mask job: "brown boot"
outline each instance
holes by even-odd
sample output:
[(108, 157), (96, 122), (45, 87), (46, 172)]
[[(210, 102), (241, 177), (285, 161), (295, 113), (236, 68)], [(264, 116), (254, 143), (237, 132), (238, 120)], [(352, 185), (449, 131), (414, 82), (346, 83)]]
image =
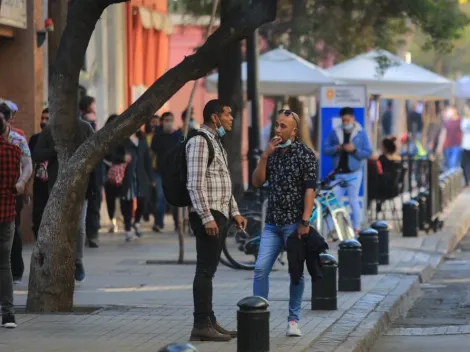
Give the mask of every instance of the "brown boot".
[(213, 324), (213, 328), (219, 333), (223, 335), (228, 335), (232, 338), (237, 338), (238, 332), (235, 330), (231, 331), (227, 330), (224, 328), (216, 321), (215, 323), (211, 323)]
[(196, 328), (198, 327), (193, 327), (190, 338), (190, 341), (204, 341), (223, 342), (230, 341), (232, 337), (229, 335), (219, 333), (214, 327), (210, 326), (205, 326), (207, 327)]

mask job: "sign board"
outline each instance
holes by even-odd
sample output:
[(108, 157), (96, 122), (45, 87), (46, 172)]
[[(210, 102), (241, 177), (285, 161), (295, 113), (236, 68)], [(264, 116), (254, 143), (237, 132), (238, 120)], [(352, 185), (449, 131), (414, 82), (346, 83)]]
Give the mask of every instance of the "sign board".
[[(327, 156), (322, 153), (323, 144), (333, 129), (342, 123), (339, 113), (342, 107), (349, 107), (353, 108), (356, 120), (363, 128), (367, 130), (367, 123), (366, 119), (367, 113), (367, 91), (365, 86), (357, 85), (340, 85), (336, 86), (324, 86), (321, 88), (320, 105), (320, 133), (319, 137), (320, 143), (320, 179), (324, 179), (328, 174), (334, 170), (333, 159)], [(363, 178), (359, 194), (362, 209), (365, 211), (364, 202), (365, 197), (367, 173), (365, 168)]]
[(26, 0), (0, 0), (0, 24), (1, 24), (18, 28), (25, 29), (27, 28), (27, 4)]

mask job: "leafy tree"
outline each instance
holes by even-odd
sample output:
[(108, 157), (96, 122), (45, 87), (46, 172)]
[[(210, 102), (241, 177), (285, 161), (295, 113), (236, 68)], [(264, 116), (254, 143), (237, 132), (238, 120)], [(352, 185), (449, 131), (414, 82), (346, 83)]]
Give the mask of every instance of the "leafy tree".
[(277, 0), (254, 0), (240, 11), (234, 11), (224, 24), (217, 29), (195, 53), (184, 58), (182, 62), (168, 71), (152, 85), (137, 101), (115, 120), (105, 126), (80, 145), (79, 124), (76, 108), (77, 104), (77, 90), (80, 70), (83, 64), (84, 55), (96, 24), (105, 9), (113, 4), (125, 2), (127, 0), (70, 0), (68, 9), (66, 25), (61, 38), (51, 76), (49, 95), (50, 122), (59, 162), (59, 174), (50, 196), (39, 231), (38, 241), (33, 250), (31, 265), (27, 304), (28, 311), (41, 312), (72, 311), (73, 305), (74, 279), (74, 253), (79, 215), (85, 196), (89, 174), (103, 157), (137, 130), (173, 95), (189, 81), (198, 79), (217, 67), (221, 60), (225, 48), (243, 39), (262, 24), (275, 19)]

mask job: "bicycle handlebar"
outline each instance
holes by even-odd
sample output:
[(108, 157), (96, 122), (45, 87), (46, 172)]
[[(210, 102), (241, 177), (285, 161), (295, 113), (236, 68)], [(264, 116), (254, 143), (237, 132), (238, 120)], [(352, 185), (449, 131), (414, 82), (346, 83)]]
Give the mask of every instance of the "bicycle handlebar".
[(348, 186), (348, 183), (356, 179), (356, 177), (354, 176), (344, 179), (338, 180), (338, 182), (334, 183), (330, 182), (335, 179), (336, 173), (337, 172), (332, 172), (323, 180), (318, 183), (318, 190), (332, 190), (334, 187), (339, 186), (343, 188)]

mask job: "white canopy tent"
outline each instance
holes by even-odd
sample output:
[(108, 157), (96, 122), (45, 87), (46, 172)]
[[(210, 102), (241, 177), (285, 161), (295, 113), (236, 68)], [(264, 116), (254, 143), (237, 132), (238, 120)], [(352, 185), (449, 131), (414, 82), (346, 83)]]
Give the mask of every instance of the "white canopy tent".
[[(277, 48), (259, 56), (259, 94), (263, 95), (278, 96), (290, 95), (293, 96), (312, 96), (321, 85), (335, 83), (326, 71), (290, 52), (282, 48)], [(206, 79), (206, 89), (210, 92), (217, 92), (218, 73), (210, 74)], [(245, 61), (242, 65), (242, 80), (245, 87), (247, 79), (247, 65)]]
[(455, 82), (455, 97), (459, 99), (470, 99), (470, 76), (466, 75), (464, 76), (463, 76)]
[[(403, 99), (425, 99), (429, 100), (440, 99), (451, 99), (453, 95), (453, 82), (433, 72), (412, 63), (408, 63), (403, 59), (384, 50), (373, 50), (334, 66), (326, 71), (335, 79), (338, 84), (365, 84), (369, 94), (373, 94), (388, 98)], [(380, 69), (379, 62), (391, 65), (387, 68), (383, 70), (383, 75)]]

